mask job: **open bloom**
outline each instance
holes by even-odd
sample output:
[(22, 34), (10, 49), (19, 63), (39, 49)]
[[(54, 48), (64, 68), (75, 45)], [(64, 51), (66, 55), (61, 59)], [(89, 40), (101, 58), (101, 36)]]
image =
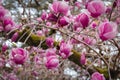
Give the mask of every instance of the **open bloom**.
[(68, 13), (69, 9), (69, 8), (68, 4), (64, 1), (57, 1), (53, 2), (52, 6), (50, 6), (51, 11), (55, 12), (53, 13), (58, 13), (66, 15)]
[(78, 15), (75, 20), (75, 24), (76, 26), (84, 28), (88, 26), (89, 22), (89, 18), (88, 15), (84, 14), (86, 13), (82, 13)]
[(46, 59), (45, 66), (49, 69), (53, 69), (57, 68), (59, 64), (59, 60), (56, 55), (52, 55), (48, 57), (46, 57)]
[(116, 36), (117, 32), (117, 24), (113, 22), (105, 22), (101, 24), (98, 29), (100, 38), (104, 41), (107, 40), (112, 39)]
[(68, 58), (72, 53), (71, 54), (72, 46), (70, 43), (67, 43), (63, 42), (62, 44), (61, 42), (59, 54), (64, 58)]
[(10, 54), (10, 58), (14, 63), (18, 64), (22, 64), (26, 61), (27, 57), (28, 56), (27, 51), (22, 48), (13, 48)]
[(87, 4), (87, 8), (88, 10), (91, 14), (91, 16), (96, 18), (97, 17), (104, 13), (105, 13), (106, 9), (105, 5), (104, 5), (103, 1), (97, 0), (93, 0), (95, 1), (92, 1)]
[(105, 77), (101, 74), (98, 72), (96, 72), (92, 74), (91, 80), (105, 80)]

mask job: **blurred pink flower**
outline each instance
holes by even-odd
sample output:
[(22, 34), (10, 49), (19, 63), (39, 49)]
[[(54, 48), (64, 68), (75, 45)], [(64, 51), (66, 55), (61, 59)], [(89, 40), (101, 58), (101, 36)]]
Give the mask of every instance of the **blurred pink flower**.
[(60, 26), (64, 26), (68, 25), (69, 21), (69, 18), (68, 18), (64, 16), (65, 17), (61, 17), (58, 22), (58, 23)]
[(68, 13), (69, 9), (69, 5), (64, 1), (57, 1), (53, 2), (52, 6), (50, 6), (51, 11), (55, 13), (58, 13), (66, 15)]
[(59, 64), (59, 60), (56, 55), (52, 55), (48, 57), (46, 57), (46, 59), (45, 66), (49, 69), (53, 69), (57, 68)]
[(8, 32), (9, 31), (15, 28), (15, 24), (11, 17), (5, 17), (3, 20), (4, 31)]
[(89, 23), (89, 19), (88, 15), (84, 14), (86, 13), (82, 13), (78, 15), (75, 20), (76, 26), (80, 27), (85, 28), (87, 27)]
[(82, 53), (80, 59), (80, 63), (83, 65), (85, 65), (86, 61), (85, 53)]
[(41, 14), (41, 18), (43, 21), (47, 19), (47, 13), (45, 11)]
[(94, 0), (92, 1), (87, 4), (87, 8), (89, 12), (90, 12), (92, 17), (96, 18), (97, 17), (104, 13), (105, 13), (106, 9), (106, 8), (103, 1), (99, 0)]
[(104, 41), (106, 40), (113, 39), (116, 35), (118, 31), (117, 30), (117, 24), (113, 22), (105, 22), (101, 24), (98, 29), (100, 38)]
[(5, 44), (3, 44), (2, 46), (2, 50), (4, 53), (7, 49), (9, 47)]
[(27, 51), (22, 48), (13, 48), (11, 51), (10, 56), (9, 56), (12, 61), (17, 64), (23, 64), (26, 60), (28, 56)]
[(48, 47), (53, 47), (54, 43), (54, 39), (52, 37), (48, 37), (46, 40), (46, 43)]
[(47, 20), (53, 22), (57, 22), (58, 18), (57, 16), (51, 13), (49, 13), (48, 16)]
[(44, 36), (44, 32), (42, 30), (38, 30), (37, 32), (36, 30), (36, 34), (40, 36)]
[(88, 37), (84, 37), (84, 42), (88, 44), (88, 45), (92, 45), (96, 44), (96, 40), (94, 38)]
[(56, 49), (54, 48), (50, 48), (46, 50), (46, 55), (47, 57), (51, 56), (56, 55)]
[(94, 72), (92, 75), (91, 80), (105, 80), (105, 77), (101, 74), (98, 72)]
[(16, 41), (18, 39), (19, 35), (19, 33), (17, 32), (15, 32), (12, 37), (11, 39), (12, 41)]
[[(0, 17), (2, 19), (1, 17), (4, 17), (6, 15), (7, 11), (4, 7), (0, 6)], [(1, 0), (0, 2), (1, 4)]]
[(73, 45), (72, 47), (72, 43), (71, 45), (68, 41), (68, 43), (63, 42), (60, 44), (60, 48), (59, 52), (60, 56), (62, 56), (63, 58), (67, 58), (73, 53), (71, 52)]

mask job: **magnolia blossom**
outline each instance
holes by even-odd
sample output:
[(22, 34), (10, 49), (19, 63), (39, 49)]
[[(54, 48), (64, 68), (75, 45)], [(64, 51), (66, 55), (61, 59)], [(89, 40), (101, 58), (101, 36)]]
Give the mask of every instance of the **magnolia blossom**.
[(56, 55), (50, 55), (52, 56), (47, 56), (46, 59), (45, 66), (49, 69), (53, 69), (57, 68), (59, 64), (59, 60)]
[(52, 6), (50, 6), (51, 11), (55, 12), (53, 13), (58, 13), (66, 15), (68, 13), (69, 9), (69, 8), (68, 4), (64, 1), (57, 1), (53, 2)]
[(5, 8), (1, 6), (0, 7), (0, 17), (1, 17), (5, 16), (7, 12)]
[(53, 22), (57, 22), (58, 18), (57, 16), (51, 13), (49, 13), (47, 19), (49, 21)]
[(100, 38), (104, 41), (107, 40), (112, 39), (116, 36), (117, 32), (117, 24), (113, 22), (105, 22), (101, 24), (98, 29)]
[(60, 56), (62, 56), (64, 58), (68, 58), (72, 53), (71, 54), (72, 46), (70, 43), (66, 43), (64, 42), (60, 44), (60, 48), (59, 52)]
[(87, 8), (88, 10), (91, 14), (91, 16), (96, 18), (97, 17), (104, 13), (105, 13), (106, 9), (105, 5), (104, 5), (103, 1), (98, 0), (94, 0), (92, 1), (87, 4)]
[(43, 12), (41, 16), (42, 21), (43, 20), (46, 20), (47, 18), (47, 13), (45, 12)]
[(98, 72), (94, 72), (92, 75), (91, 80), (105, 80), (105, 77), (101, 74)]
[(69, 21), (69, 19), (68, 18), (64, 16), (65, 17), (60, 18), (58, 22), (58, 23), (60, 26), (64, 26), (68, 25)]
[(11, 17), (5, 17), (3, 20), (4, 31), (6, 31), (6, 32), (11, 30), (15, 28), (15, 24)]
[(80, 58), (80, 62), (83, 66), (86, 62), (86, 60), (85, 53), (82, 53)]
[(84, 14), (86, 13), (82, 13), (78, 15), (75, 20), (75, 24), (74, 25), (78, 27), (86, 28), (87, 27), (89, 23), (89, 19), (88, 15)]
[(28, 56), (27, 51), (22, 48), (13, 48), (11, 51), (10, 56), (9, 56), (12, 61), (17, 64), (22, 64), (26, 61), (27, 57)]
[(54, 41), (54, 39), (50, 37), (49, 36), (46, 40), (46, 43), (48, 47), (53, 47)]

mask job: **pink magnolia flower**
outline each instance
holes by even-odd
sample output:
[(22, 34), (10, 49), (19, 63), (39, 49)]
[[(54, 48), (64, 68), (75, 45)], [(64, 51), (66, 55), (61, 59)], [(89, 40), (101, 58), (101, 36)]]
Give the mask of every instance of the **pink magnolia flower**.
[(19, 35), (19, 33), (17, 32), (15, 33), (14, 33), (11, 39), (12, 41), (16, 41), (18, 39)]
[(51, 55), (53, 56), (46, 57), (46, 59), (45, 66), (49, 69), (53, 69), (57, 68), (59, 64), (59, 60), (56, 55)]
[(87, 8), (88, 10), (91, 14), (91, 16), (95, 18), (101, 15), (101, 14), (105, 13), (106, 9), (105, 5), (104, 5), (103, 1), (97, 0), (93, 0), (95, 1), (92, 1), (87, 4)]
[(23, 64), (26, 60), (28, 56), (27, 51), (22, 48), (13, 48), (10, 54), (10, 56), (9, 56), (12, 61), (17, 64)]
[(53, 2), (52, 6), (50, 6), (51, 11), (55, 12), (53, 13), (58, 13), (66, 15), (68, 13), (69, 9), (69, 8), (68, 4), (64, 1), (57, 1)]
[(11, 17), (5, 17), (3, 21), (4, 31), (9, 31), (15, 28), (15, 24)]
[(60, 48), (59, 52), (60, 56), (62, 56), (64, 58), (68, 58), (72, 53), (71, 54), (72, 46), (69, 42), (67, 43), (63, 42), (60, 44)]
[(50, 37), (49, 36), (46, 40), (46, 43), (48, 47), (53, 47), (54, 43), (54, 39)]
[(0, 17), (4, 17), (5, 16), (7, 12), (5, 8), (4, 10), (4, 7), (0, 6)]
[(64, 16), (65, 17), (60, 18), (58, 22), (58, 23), (60, 26), (64, 26), (68, 25), (69, 21), (69, 19), (68, 18)]
[(105, 77), (101, 74), (98, 72), (94, 72), (92, 75), (91, 80), (105, 80)]
[(80, 58), (80, 62), (83, 66), (86, 62), (86, 60), (85, 53), (82, 53)]
[(78, 27), (86, 28), (87, 27), (89, 23), (89, 19), (88, 15), (84, 14), (86, 13), (82, 13), (80, 14), (76, 17), (75, 22)]
[(47, 13), (45, 11), (41, 14), (41, 18), (43, 21), (47, 19)]
[(107, 40), (112, 39), (116, 36), (117, 32), (117, 24), (113, 22), (105, 22), (101, 24), (98, 29), (100, 38), (104, 41)]
[(58, 18), (57, 16), (51, 13), (49, 13), (48, 16), (47, 20), (53, 22), (57, 22)]

